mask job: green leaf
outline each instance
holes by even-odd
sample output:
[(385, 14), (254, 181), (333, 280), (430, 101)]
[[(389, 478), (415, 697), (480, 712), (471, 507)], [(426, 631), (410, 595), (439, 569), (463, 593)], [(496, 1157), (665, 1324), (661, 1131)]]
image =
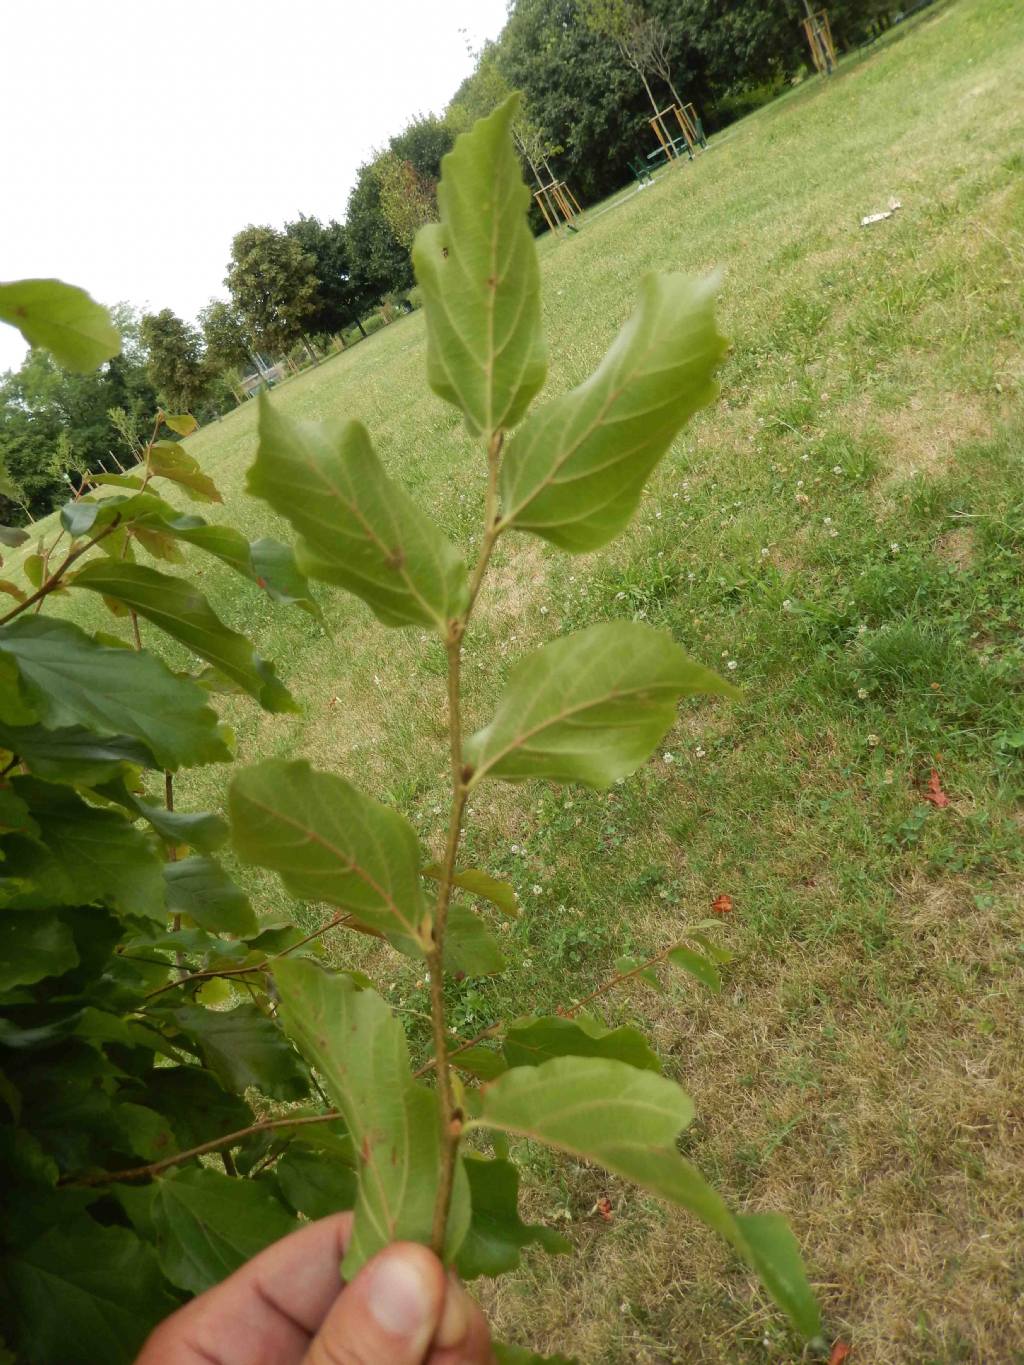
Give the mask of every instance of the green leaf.
[(100, 645), (71, 623), (44, 617), (23, 617), (0, 629), (0, 665), (8, 658), (16, 664), (27, 714), (14, 716), (5, 696), (3, 706), (4, 718), (13, 723), (35, 719), (52, 728), (82, 724), (102, 735), (115, 736), (127, 733), (142, 741), (152, 752), (160, 766), (168, 769), (229, 760), (232, 753), (219, 733), (217, 715), (208, 705), (205, 691), (193, 682), (178, 677), (153, 655)]
[(174, 1067), (160, 1067), (149, 1072), (145, 1080), (145, 1089), (140, 1096), (143, 1103), (168, 1117), (175, 1133), (178, 1149), (186, 1149), (248, 1126), (254, 1119), (247, 1105), (237, 1095), (228, 1093), (210, 1071), (192, 1065), (179, 1065)]
[(721, 991), (721, 977), (713, 962), (706, 957), (679, 944), (667, 954), (667, 962), (691, 975), (717, 993)]
[(498, 944), (484, 921), (468, 907), (455, 902), (449, 908), (444, 947), (445, 970), (471, 977), (479, 977), (497, 974), (505, 970), (507, 962)]
[(457, 139), (453, 151), (443, 158), (437, 196), (441, 222), (420, 229), (412, 251), (416, 276), (423, 292), (428, 341), (427, 370), (429, 384), (439, 396), (463, 410), (470, 433), (489, 439), (493, 433), (515, 426), (542, 385), (546, 374), (546, 348), (541, 330), (539, 269), (536, 250), (526, 217), (531, 195), (524, 183), (510, 130), (520, 98), (515, 95)]
[(133, 489), (142, 489), (144, 485), (143, 479), (135, 475), (103, 473), (99, 474), (90, 474), (90, 483), (94, 485), (119, 487)]
[(131, 1365), (148, 1333), (179, 1304), (167, 1291), (153, 1250), (126, 1227), (101, 1225), (84, 1215), (78, 1215), (50, 1229), (31, 1244), (13, 1252), (5, 1268), (12, 1308), (16, 1315), (20, 1335), (18, 1359), (28, 1365), (100, 1361), (107, 1365)]
[(15, 792), (10, 785), (0, 782), (0, 836), (10, 833), (16, 833), (28, 836), (38, 836), (39, 828), (31, 816), (27, 802)]
[(341, 586), (367, 603), (379, 620), (387, 626), (428, 625), (446, 635), (449, 621), (463, 611), (469, 599), (465, 562), (439, 529), (422, 513), (402, 487), (387, 476), (374, 451), (367, 431), (358, 421), (313, 423), (287, 419), (262, 394), (259, 401), (259, 443), (256, 461), (248, 472), (248, 492), (263, 499), (289, 520), (300, 537), (295, 548), (298, 569), (314, 578)]
[(545, 1226), (524, 1224), (518, 1215), (519, 1174), (515, 1166), (507, 1160), (485, 1160), (467, 1152), (462, 1161), (469, 1184), (472, 1211), (470, 1225), (456, 1258), (455, 1265), (460, 1276), (465, 1279), (504, 1274), (518, 1267), (522, 1248), (537, 1243), (549, 1254), (567, 1254), (573, 1249), (567, 1240)]
[(275, 1166), (275, 1174), (285, 1200), (296, 1211), (314, 1220), (339, 1211), (350, 1210), (355, 1206), (357, 1195), (357, 1176), (354, 1169), (323, 1153), (290, 1148)]
[(36, 552), (26, 556), (22, 563), (22, 570), (29, 583), (35, 588), (41, 587), (44, 575), (45, 563), (42, 556)]
[(452, 1065), (460, 1070), (484, 1080), (491, 1080), (508, 1069), (501, 1053), (483, 1046), (475, 1046), (452, 1056)]
[(0, 285), (0, 319), (18, 328), (29, 345), (49, 349), (61, 366), (81, 372), (92, 370), (120, 352), (121, 341), (106, 309), (94, 301), (84, 290), (54, 279), (29, 279)]
[(212, 479), (202, 471), (198, 461), (177, 443), (157, 440), (149, 449), (149, 469), (154, 476), (165, 478), (183, 487), (188, 497), (198, 502), (222, 502), (223, 500)]
[(28, 595), (21, 587), (10, 580), (4, 579), (0, 579), (0, 591), (16, 600), (17, 602), (22, 603), (26, 601)]
[(107, 560), (93, 560), (75, 575), (74, 586), (94, 591), (123, 604), (149, 620), (240, 685), (270, 712), (295, 711), (297, 707), (287, 690), (275, 675), (273, 665), (259, 658), (248, 640), (224, 625), (203, 595), (189, 583), (145, 566)]
[(534, 412), (509, 444), (501, 468), (502, 525), (534, 533), (573, 553), (585, 552), (606, 544), (625, 526), (635, 510), (647, 478), (687, 419), (717, 396), (712, 374), (727, 350), (714, 325), (713, 302), (719, 283), (716, 275), (695, 283), (680, 275), (651, 275), (642, 281), (640, 307), (620, 333), (596, 372), (582, 385)]
[(466, 1130), (484, 1126), (536, 1140), (597, 1164), (696, 1214), (744, 1257), (804, 1337), (814, 1337), (820, 1329), (819, 1309), (807, 1281), (796, 1245), (783, 1220), (769, 1215), (735, 1216), (694, 1167), (675, 1150), (675, 1135), (692, 1120), (693, 1108), (689, 1098), (674, 1082), (617, 1061), (574, 1058), (557, 1059), (535, 1068), (519, 1068), (506, 1072), (483, 1091), (480, 1118), (468, 1121)]
[[(359, 990), (345, 974), (329, 974), (309, 960), (282, 958), (275, 969), (284, 1028), (322, 1078), (330, 1098), (343, 1115), (360, 1159), (360, 1177), (351, 1242), (341, 1270), (348, 1279), (377, 1251), (394, 1240), (430, 1241), (440, 1150), (440, 1118), (436, 1093), (412, 1080), (404, 1030), (383, 1000), (372, 990)], [(447, 1260), (455, 1255), (465, 1235), (470, 1217), (468, 1185), (459, 1165), (445, 1243)]]
[(488, 776), (514, 780), (548, 778), (605, 788), (643, 763), (676, 719), (676, 702), (682, 697), (705, 692), (737, 697), (737, 691), (716, 675), (690, 659), (670, 636), (637, 622), (607, 622), (559, 639), (526, 656), (512, 670), (492, 723), (467, 741), (466, 758), (473, 769), (472, 786)]
[(80, 725), (47, 730), (43, 725), (9, 726), (0, 722), (0, 745), (17, 755), (36, 776), (46, 780), (91, 785), (109, 780), (128, 766), (156, 767), (155, 759), (147, 747), (135, 738), (123, 735), (103, 737)]
[(169, 429), (182, 436), (188, 436), (198, 429), (198, 423), (195, 417), (189, 413), (181, 414), (163, 414), (163, 422)]
[(94, 900), (105, 899), (121, 913), (162, 919), (165, 913), (162, 865), (146, 838), (119, 814), (85, 804), (72, 790), (21, 776), (12, 783), (17, 794), (28, 802), (40, 831), (40, 843), (16, 837), (8, 838), (0, 885), (0, 900), (14, 909), (86, 904)]
[(203, 928), (209, 931), (243, 937), (256, 933), (257, 921), (247, 896), (233, 881), (218, 862), (207, 856), (196, 855), (164, 865), (168, 913), (188, 915)]
[(54, 912), (13, 911), (0, 913), (0, 991), (6, 991), (17, 985), (30, 985), (45, 978), (59, 976), (80, 962), (71, 931)]
[(294, 897), (326, 903), (350, 912), (360, 924), (388, 936), (402, 951), (419, 956), (429, 947), (429, 930), (419, 874), (419, 842), (410, 824), (398, 813), (364, 795), (338, 775), (314, 771), (305, 760), (269, 760), (236, 774), (229, 791), (229, 816), (235, 850), (244, 862), (275, 870)]
[(168, 1013), (182, 1031), (197, 1043), (207, 1064), (227, 1088), (241, 1095), (251, 1085), (270, 1097), (283, 1100), (301, 1100), (308, 1092), (308, 1075), (299, 1058), (279, 1028), (252, 1004), (242, 1004), (229, 1011), (214, 1011), (191, 1005), (181, 1005)]
[(30, 538), (28, 533), (24, 529), (4, 526), (0, 526), (0, 544), (11, 548), (15, 548), (27, 542)]
[(508, 1027), (503, 1044), (503, 1050), (509, 1067), (536, 1066), (557, 1057), (571, 1056), (613, 1059), (639, 1069), (661, 1072), (661, 1063), (639, 1030), (626, 1026), (608, 1030), (596, 1020), (583, 1016), (574, 1020), (557, 1016), (539, 1017), (528, 1016), (514, 1022)]
[(211, 812), (191, 812), (167, 809), (144, 799), (128, 788), (122, 780), (105, 783), (99, 793), (145, 819), (167, 843), (174, 845), (187, 844), (204, 853), (214, 852), (228, 840), (229, 828), (221, 816)]
[(229, 1177), (212, 1169), (194, 1168), (179, 1171), (158, 1181), (152, 1211), (160, 1266), (169, 1281), (180, 1289), (197, 1295), (221, 1281), (268, 1245), (298, 1228), (297, 1222), (274, 1195), (271, 1183)]
[[(514, 887), (509, 883), (494, 878), (487, 873), (477, 869), (462, 869), (456, 871), (452, 879), (452, 884), (492, 903), (509, 917), (516, 917), (519, 913), (519, 908)], [(422, 875), (439, 882), (442, 876), (442, 869), (439, 863), (432, 863), (422, 869)]]
[[(202, 517), (178, 513), (171, 505), (155, 499), (155, 507), (135, 524), (135, 532), (146, 548), (164, 554), (164, 542), (167, 537), (190, 544), (214, 556), (265, 590), (272, 599), (286, 605), (297, 605), (318, 618), (322, 615), (319, 606), (311, 596), (306, 578), (298, 569), (292, 548), (268, 537), (250, 543), (240, 532), (229, 526), (208, 523)], [(147, 536), (158, 537), (155, 543), (148, 542)]]

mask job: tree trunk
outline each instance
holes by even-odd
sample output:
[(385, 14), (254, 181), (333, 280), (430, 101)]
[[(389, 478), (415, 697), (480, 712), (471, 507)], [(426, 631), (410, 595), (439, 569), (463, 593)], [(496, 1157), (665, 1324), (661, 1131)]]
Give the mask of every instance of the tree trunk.
[(651, 103), (655, 116), (661, 112), (649, 85), (645, 74), (638, 66), (635, 68), (640, 76)]
[(365, 338), (367, 334), (364, 328), (361, 320), (357, 316), (356, 320), (356, 324), (362, 337)]

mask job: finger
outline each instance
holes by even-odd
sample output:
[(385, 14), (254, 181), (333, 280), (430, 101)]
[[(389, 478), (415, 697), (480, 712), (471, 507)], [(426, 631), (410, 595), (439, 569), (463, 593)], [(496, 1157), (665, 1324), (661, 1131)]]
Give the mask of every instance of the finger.
[(384, 1249), (357, 1274), (329, 1311), (304, 1360), (304, 1365), (415, 1365), (422, 1365), (440, 1324), (444, 1307), (447, 1283), (441, 1264), (429, 1250), (414, 1243), (396, 1243)]
[(495, 1365), (489, 1326), (482, 1311), (454, 1276), (450, 1276), (443, 1314), (428, 1359), (428, 1365)]
[(321, 1219), (274, 1243), (219, 1285), (205, 1292), (165, 1321), (150, 1338), (135, 1365), (262, 1365), (299, 1365), (311, 1339), (341, 1291), (340, 1265), (350, 1236), (352, 1214), (346, 1212)]

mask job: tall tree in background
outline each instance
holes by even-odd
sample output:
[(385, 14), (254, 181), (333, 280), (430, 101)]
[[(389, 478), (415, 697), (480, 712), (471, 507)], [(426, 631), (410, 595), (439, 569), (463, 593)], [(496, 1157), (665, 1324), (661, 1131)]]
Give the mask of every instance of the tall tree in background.
[(199, 404), (209, 383), (209, 374), (203, 362), (202, 340), (198, 329), (178, 318), (172, 310), (164, 308), (158, 314), (144, 316), (141, 326), (141, 338), (148, 354), (148, 372), (161, 400), (171, 411), (192, 412)]
[(222, 300), (212, 299), (198, 314), (205, 345), (205, 357), (207, 368), (213, 372), (223, 372), (227, 370), (244, 370), (251, 366), (252, 360), (249, 342), (242, 319), (232, 305)]
[[(509, 86), (524, 91), (530, 120), (560, 145), (559, 171), (582, 200), (595, 200), (621, 187), (629, 160), (652, 138), (647, 122), (650, 113), (641, 84), (622, 60), (615, 46), (582, 23), (576, 0), (518, 0), (496, 45), (496, 65)], [(474, 97), (464, 86), (458, 98)]]
[(0, 507), (0, 520), (21, 524), (25, 519), (25, 505), (33, 517), (41, 516), (66, 499), (68, 490), (64, 475), (68, 468), (117, 470), (111, 454), (122, 442), (108, 415), (112, 409), (120, 409), (129, 428), (140, 433), (157, 406), (157, 396), (147, 372), (146, 357), (141, 343), (139, 314), (123, 303), (111, 310), (122, 338), (122, 352), (96, 371), (79, 373), (63, 370), (46, 351), (32, 350), (18, 370), (0, 376), (0, 459), (5, 460), (24, 503)]
[(332, 219), (325, 225), (316, 218), (300, 214), (298, 220), (285, 224), (285, 233), (299, 244), (304, 251), (313, 258), (317, 285), (313, 310), (309, 316), (308, 330), (315, 335), (332, 335), (355, 323), (363, 333), (360, 315), (371, 306), (374, 300), (365, 298), (360, 292), (352, 273), (351, 246), (346, 226)]
[(393, 235), (406, 249), (410, 249), (418, 229), (437, 217), (436, 182), (417, 170), (411, 161), (399, 158), (394, 152), (388, 152), (375, 163), (375, 170), (378, 180), (381, 211)]
[(634, 0), (579, 0), (579, 12), (584, 24), (594, 33), (614, 43), (622, 59), (640, 78), (655, 114), (661, 109), (646, 78), (650, 69), (652, 41), (649, 21)]
[(672, 36), (669, 29), (659, 16), (651, 15), (644, 19), (635, 32), (639, 58), (647, 71), (658, 75), (668, 86), (676, 105), (681, 109), (685, 102), (672, 81)]
[(258, 348), (272, 355), (280, 355), (298, 343), (308, 331), (316, 308), (317, 280), (314, 257), (294, 238), (270, 227), (249, 225), (237, 234), (232, 242), (230, 263), (225, 281), (234, 305)]

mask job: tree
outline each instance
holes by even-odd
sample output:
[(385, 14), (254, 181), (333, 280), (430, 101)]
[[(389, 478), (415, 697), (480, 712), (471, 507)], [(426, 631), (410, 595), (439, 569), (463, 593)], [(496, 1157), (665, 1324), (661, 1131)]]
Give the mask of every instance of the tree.
[[(121, 409), (131, 428), (139, 433), (157, 405), (157, 396), (149, 376), (140, 334), (141, 324), (138, 315), (124, 304), (112, 310), (122, 335), (122, 350), (99, 369), (85, 374), (63, 368), (47, 352), (34, 348), (17, 371), (0, 377), (0, 462), (4, 461), (32, 517), (45, 516), (68, 491), (64, 471), (72, 468), (117, 469), (110, 452), (121, 442), (109, 416), (111, 409)], [(27, 514), (14, 507), (3, 507), (4, 518), (21, 522)]]
[(648, 22), (634, 0), (580, 0), (580, 13), (585, 25), (597, 34), (613, 42), (627, 65), (639, 75), (655, 114), (661, 111), (648, 82), (647, 74), (650, 69), (651, 36)]
[(176, 316), (172, 310), (165, 308), (155, 315), (147, 315), (142, 320), (141, 337), (148, 354), (148, 372), (163, 403), (171, 410), (177, 412), (191, 412), (198, 406), (208, 386), (209, 374), (204, 364), (201, 335), (197, 329)]
[(233, 305), (222, 300), (211, 299), (207, 306), (199, 312), (199, 321), (204, 335), (206, 367), (212, 372), (246, 368), (252, 364), (251, 350), (243, 322)]
[(381, 201), (381, 185), (375, 160), (360, 167), (347, 206), (346, 224), (351, 255), (351, 276), (358, 296), (366, 300), (379, 300), (385, 293), (402, 291), (410, 287), (413, 282), (409, 251), (396, 236), (388, 222)]
[(401, 159), (393, 152), (388, 152), (375, 163), (375, 172), (378, 179), (381, 211), (396, 240), (409, 250), (419, 228), (437, 217), (436, 183), (417, 170), (411, 161)]
[(350, 240), (346, 226), (332, 219), (325, 225), (316, 218), (300, 214), (298, 220), (285, 224), (285, 233), (313, 258), (317, 286), (313, 311), (310, 315), (308, 326), (312, 334), (331, 335), (354, 323), (363, 331), (360, 315), (372, 302), (362, 296), (353, 277)]
[(268, 226), (249, 225), (237, 234), (232, 242), (231, 257), (225, 282), (237, 311), (258, 347), (272, 354), (285, 352), (297, 343), (309, 329), (316, 307), (317, 281), (314, 258), (295, 238)]
[(648, 16), (635, 30), (635, 40), (639, 58), (644, 65), (646, 71), (656, 73), (668, 86), (676, 105), (682, 110), (684, 101), (672, 81), (672, 55), (671, 34), (666, 25), (656, 16)]

